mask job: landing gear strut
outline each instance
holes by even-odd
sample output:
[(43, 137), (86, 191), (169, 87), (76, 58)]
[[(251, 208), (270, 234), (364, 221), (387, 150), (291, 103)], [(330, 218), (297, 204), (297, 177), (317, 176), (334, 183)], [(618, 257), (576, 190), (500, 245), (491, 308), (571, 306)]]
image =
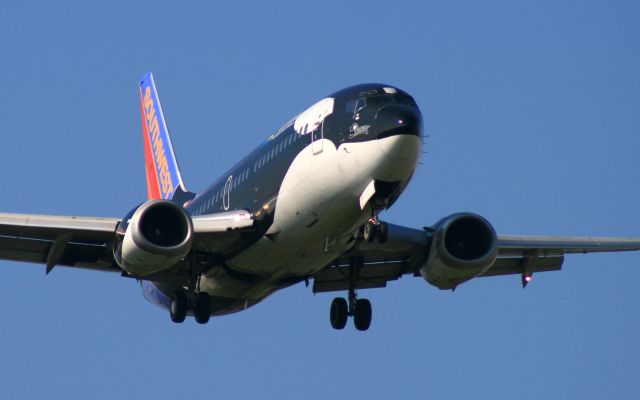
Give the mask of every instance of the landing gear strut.
[(211, 314), (211, 299), (209, 294), (200, 290), (199, 282), (205, 270), (201, 268), (196, 268), (196, 255), (194, 252), (191, 253), (188, 286), (187, 290), (178, 289), (174, 294), (170, 306), (170, 316), (172, 321), (176, 323), (182, 323), (185, 319), (189, 310), (191, 310), (197, 323), (201, 324), (205, 324), (209, 321)]
[(349, 282), (348, 301), (343, 298), (336, 298), (332, 301), (330, 309), (330, 320), (331, 324), (334, 329), (343, 329), (346, 325), (347, 320), (349, 316), (353, 317), (356, 330), (365, 331), (370, 327), (372, 316), (372, 310), (371, 303), (366, 299), (358, 298), (356, 289), (359, 271), (362, 265), (362, 259), (358, 257), (354, 257), (349, 260)]

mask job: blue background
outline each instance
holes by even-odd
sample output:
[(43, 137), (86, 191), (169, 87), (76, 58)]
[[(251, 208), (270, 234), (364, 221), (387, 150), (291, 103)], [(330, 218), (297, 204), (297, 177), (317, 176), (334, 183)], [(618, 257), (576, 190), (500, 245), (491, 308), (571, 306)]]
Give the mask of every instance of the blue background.
[[(1, 211), (120, 217), (146, 197), (138, 85), (142, 73), (153, 70), (187, 188), (198, 191), (297, 113), (329, 93), (352, 84), (375, 81), (397, 85), (415, 96), (424, 113), (428, 151), (409, 188), (385, 219), (418, 228), (456, 211), (474, 211), (488, 218), (500, 233), (639, 236), (640, 3), (634, 1), (438, 2), (374, 1), (272, 2), (112, 2), (108, 5), (66, 1), (5, 3), (0, 11), (0, 147)], [(144, 302), (136, 282), (111, 274), (59, 268), (45, 278), (44, 267), (1, 261), (0, 394), (2, 398), (190, 398), (391, 398), (637, 398), (637, 375), (640, 368), (639, 253), (568, 257), (563, 271), (537, 275), (524, 292), (517, 276), (476, 280), (445, 293), (407, 276), (383, 289), (364, 292), (374, 303), (374, 320), (369, 332), (331, 330), (327, 310), (333, 294), (314, 295), (303, 285), (295, 286), (240, 314), (214, 319), (206, 326), (170, 323), (167, 313)]]

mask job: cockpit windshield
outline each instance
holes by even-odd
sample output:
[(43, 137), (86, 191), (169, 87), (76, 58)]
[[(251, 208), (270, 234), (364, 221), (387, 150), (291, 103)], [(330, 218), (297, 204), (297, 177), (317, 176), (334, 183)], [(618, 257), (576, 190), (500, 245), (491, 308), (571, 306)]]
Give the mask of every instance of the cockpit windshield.
[(376, 110), (387, 104), (402, 104), (410, 106), (416, 106), (415, 102), (411, 96), (401, 93), (387, 93), (385, 94), (377, 94), (362, 96), (347, 102), (345, 108), (345, 112), (350, 113), (355, 113), (366, 107)]

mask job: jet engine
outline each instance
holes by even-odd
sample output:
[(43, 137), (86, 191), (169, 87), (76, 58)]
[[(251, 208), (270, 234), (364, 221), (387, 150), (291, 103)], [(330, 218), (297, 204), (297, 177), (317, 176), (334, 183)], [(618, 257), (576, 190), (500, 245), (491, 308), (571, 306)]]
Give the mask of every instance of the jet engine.
[(434, 228), (432, 238), (426, 263), (420, 270), (422, 277), (431, 284), (441, 289), (453, 289), (460, 284), (486, 272), (493, 264), (498, 254), (497, 237), (495, 231), (491, 224), (483, 218), (475, 214), (469, 213), (460, 213), (443, 218)]
[(193, 224), (190, 216), (179, 204), (166, 200), (151, 200), (134, 209), (123, 219), (118, 228), (114, 253), (116, 261), (123, 270), (132, 275), (143, 276), (166, 269), (176, 264), (188, 254), (191, 249), (193, 240)]

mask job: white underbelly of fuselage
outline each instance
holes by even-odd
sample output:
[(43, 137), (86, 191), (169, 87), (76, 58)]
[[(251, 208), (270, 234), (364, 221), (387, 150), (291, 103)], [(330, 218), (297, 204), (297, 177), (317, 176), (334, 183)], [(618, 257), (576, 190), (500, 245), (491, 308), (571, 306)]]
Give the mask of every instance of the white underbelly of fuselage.
[(417, 136), (399, 135), (382, 139), (356, 143), (343, 143), (337, 149), (331, 141), (324, 139), (312, 143), (299, 153), (292, 163), (285, 176), (278, 195), (273, 223), (263, 238), (227, 262), (230, 268), (240, 272), (263, 277), (261, 283), (248, 286), (230, 286), (212, 276), (204, 276), (199, 288), (215, 296), (260, 299), (273, 292), (273, 288), (282, 278), (311, 276), (326, 266), (345, 252), (353, 245), (352, 237), (357, 233), (358, 229), (371, 215), (371, 208), (368, 204), (362, 209), (360, 205), (360, 196), (373, 179), (388, 181), (406, 181), (411, 177), (420, 153), (420, 140)]

